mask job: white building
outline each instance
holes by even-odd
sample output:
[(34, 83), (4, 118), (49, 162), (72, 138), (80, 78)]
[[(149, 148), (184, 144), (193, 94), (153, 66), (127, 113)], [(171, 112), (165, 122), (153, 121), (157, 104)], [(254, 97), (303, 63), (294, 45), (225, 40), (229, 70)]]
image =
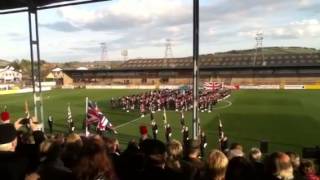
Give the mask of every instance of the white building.
[(6, 83), (9, 82), (21, 82), (22, 78), (22, 74), (20, 69), (20, 71), (15, 71), (15, 69), (14, 68), (10, 66), (6, 66), (6, 67), (1, 69), (0, 67), (0, 82)]
[(64, 70), (58, 67), (51, 70), (51, 76), (54, 76), (50, 78), (54, 79), (58, 79), (63, 78), (63, 74), (62, 70)]

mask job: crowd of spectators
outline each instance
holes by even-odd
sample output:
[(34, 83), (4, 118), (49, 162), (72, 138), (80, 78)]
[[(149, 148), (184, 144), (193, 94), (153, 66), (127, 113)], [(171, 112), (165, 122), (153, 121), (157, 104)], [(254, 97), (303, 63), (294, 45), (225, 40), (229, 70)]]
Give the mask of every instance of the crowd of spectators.
[(144, 137), (139, 140), (131, 140), (123, 151), (119, 149), (119, 144), (118, 140), (112, 137), (106, 137), (98, 135), (92, 135), (88, 137), (73, 133), (65, 135), (59, 134), (54, 135), (50, 134), (46, 135), (41, 130), (41, 126), (33, 117), (26, 125), (23, 119), (19, 119), (13, 124), (9, 122), (2, 123), (0, 126), (0, 164), (1, 174), (0, 179), (9, 180), (18, 180), (22, 179), (33, 180), (39, 179), (44, 180), (128, 180), (134, 179), (139, 180), (237, 180), (278, 180), (283, 179), (319, 180), (315, 166), (311, 160), (300, 159), (298, 154), (291, 152), (276, 152), (269, 154), (262, 154), (258, 148), (253, 148), (248, 152), (245, 153), (241, 144), (233, 143), (227, 150), (223, 152), (217, 149), (208, 150), (208, 155), (204, 157), (200, 157), (200, 141), (191, 139), (184, 143), (178, 141), (173, 139), (166, 143), (159, 140)]

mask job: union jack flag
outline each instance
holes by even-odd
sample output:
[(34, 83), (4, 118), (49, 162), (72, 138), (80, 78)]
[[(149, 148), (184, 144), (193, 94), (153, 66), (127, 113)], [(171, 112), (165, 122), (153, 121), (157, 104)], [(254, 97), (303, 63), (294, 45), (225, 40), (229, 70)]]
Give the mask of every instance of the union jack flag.
[(104, 130), (108, 129), (113, 131), (113, 127), (111, 123), (101, 111), (98, 107), (97, 103), (94, 103), (90, 101), (88, 101), (88, 106), (86, 120), (86, 124), (87, 126), (93, 124), (97, 124), (97, 130), (102, 131), (106, 131)]
[(205, 90), (212, 90), (212, 91), (221, 89), (222, 87), (222, 83), (214, 82), (204, 82), (203, 87)]

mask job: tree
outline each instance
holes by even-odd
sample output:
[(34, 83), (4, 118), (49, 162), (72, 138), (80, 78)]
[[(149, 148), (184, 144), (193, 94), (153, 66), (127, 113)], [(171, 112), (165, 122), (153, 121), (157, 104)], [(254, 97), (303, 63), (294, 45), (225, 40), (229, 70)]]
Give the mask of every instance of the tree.
[(15, 70), (20, 70), (21, 69), (20, 62), (18, 59), (15, 59), (14, 61), (9, 64), (9, 66), (13, 67)]

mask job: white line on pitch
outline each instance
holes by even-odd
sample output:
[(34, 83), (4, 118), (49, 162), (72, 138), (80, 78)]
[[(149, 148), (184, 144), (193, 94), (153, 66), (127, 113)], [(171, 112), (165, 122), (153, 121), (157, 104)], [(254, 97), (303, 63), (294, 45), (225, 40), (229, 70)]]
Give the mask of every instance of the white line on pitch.
[(216, 109), (224, 109), (230, 107), (232, 104), (232, 102), (227, 100), (224, 101), (228, 104), (220, 107), (214, 107), (213, 110)]
[(138, 117), (140, 118), (137, 118), (128, 122), (121, 124), (115, 127), (114, 129), (117, 129), (132, 123), (137, 121), (141, 119), (143, 117)]
[[(137, 121), (141, 119), (143, 117), (139, 117), (135, 119), (125, 123), (119, 125), (114, 128), (115, 129), (117, 129), (132, 123)], [(212, 108), (215, 109), (222, 109), (230, 107), (232, 104), (233, 103), (227, 100), (224, 101), (228, 103), (228, 104), (224, 106), (220, 107)]]

